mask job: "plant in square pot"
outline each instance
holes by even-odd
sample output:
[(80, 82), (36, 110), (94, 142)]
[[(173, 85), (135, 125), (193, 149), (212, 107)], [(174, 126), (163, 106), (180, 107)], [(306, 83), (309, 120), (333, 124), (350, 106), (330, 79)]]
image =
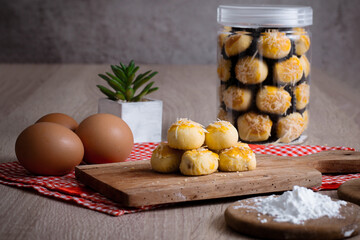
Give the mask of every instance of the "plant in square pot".
[(108, 96), (105, 98), (100, 98), (98, 104), (98, 113), (109, 113), (120, 117), (128, 124), (134, 135), (134, 142), (161, 142), (162, 118), (162, 101), (149, 98), (145, 98), (145, 96), (159, 89), (157, 87), (153, 87), (154, 82), (148, 83), (150, 79), (154, 77), (158, 72), (150, 70), (135, 76), (140, 67), (135, 65), (134, 61), (131, 61), (127, 66), (120, 62), (120, 65), (111, 65), (112, 73), (99, 74), (100, 77), (107, 82), (112, 89), (110, 89), (102, 85), (97, 85), (101, 92)]

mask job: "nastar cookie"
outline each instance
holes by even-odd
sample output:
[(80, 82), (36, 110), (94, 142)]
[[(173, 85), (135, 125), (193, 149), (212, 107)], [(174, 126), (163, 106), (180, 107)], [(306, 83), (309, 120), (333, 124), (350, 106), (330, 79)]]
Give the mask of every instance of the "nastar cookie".
[(167, 143), (160, 143), (154, 150), (152, 154), (150, 162), (151, 162), (151, 166), (153, 170), (158, 172), (165, 173), (170, 173), (179, 171), (179, 167), (183, 151), (171, 148), (169, 146)]
[(218, 168), (219, 156), (215, 153), (207, 149), (203, 148), (199, 148), (199, 149), (190, 150), (185, 152), (182, 157), (180, 165), (180, 172), (184, 175), (197, 176), (210, 174), (216, 172)]
[(259, 110), (265, 112), (275, 114), (284, 114), (288, 109), (291, 105), (291, 97), (289, 93), (285, 90), (283, 88), (279, 88), (274, 86), (265, 86), (259, 90), (256, 97), (256, 104)]
[(299, 58), (295, 56), (292, 56), (292, 57), (288, 59), (281, 62), (275, 63), (273, 76), (275, 80), (279, 83), (284, 84), (290, 84), (294, 85), (296, 83), (302, 78), (304, 70)]
[(224, 45), (224, 49), (227, 56), (230, 57), (237, 55), (243, 52), (247, 49), (248, 49), (251, 44), (253, 38), (245, 33), (246, 32), (237, 32), (237, 33), (230, 35), (226, 38)]
[(280, 139), (277, 141), (284, 143), (289, 143), (294, 140), (300, 137), (300, 136), (303, 132), (305, 128), (305, 122), (303, 116), (299, 113), (296, 112), (288, 115), (280, 119), (277, 123), (277, 127), (276, 131), (277, 133), (277, 137)]
[(249, 112), (240, 116), (237, 121), (238, 130), (240, 139), (244, 141), (251, 142), (259, 142), (268, 140), (271, 134), (272, 122), (268, 115), (253, 113), (255, 112)]
[(231, 86), (224, 90), (222, 95), (224, 104), (227, 106), (225, 107), (238, 111), (243, 111), (247, 110), (250, 106), (251, 102), (252, 94), (251, 90), (234, 86)]
[(170, 147), (175, 149), (186, 150), (195, 149), (200, 147), (204, 144), (205, 140), (205, 130), (202, 125), (191, 120), (182, 118), (177, 121), (173, 124), (172, 124), (168, 130), (167, 137), (168, 143)]
[(256, 158), (254, 153), (251, 148), (242, 146), (241, 145), (238, 145), (231, 147), (222, 151), (219, 155), (219, 170), (222, 171), (234, 172), (235, 171), (243, 171), (254, 170), (256, 167)]
[(263, 33), (261, 33), (261, 35), (258, 41), (258, 49), (260, 54), (267, 58), (274, 59), (280, 59), (285, 57), (290, 53), (291, 47), (291, 43), (290, 39), (286, 36), (286, 33), (277, 31), (278, 30), (270, 30)]
[(238, 139), (238, 133), (236, 129), (230, 122), (220, 120), (213, 123), (209, 124), (206, 128), (207, 131), (205, 135), (205, 143), (208, 148), (212, 150), (217, 151), (233, 146), (237, 143)]
[(268, 74), (268, 67), (266, 63), (264, 61), (254, 57), (247, 56), (239, 59), (235, 67), (235, 73), (236, 79), (240, 82), (244, 84), (258, 84), (264, 81), (266, 78)]

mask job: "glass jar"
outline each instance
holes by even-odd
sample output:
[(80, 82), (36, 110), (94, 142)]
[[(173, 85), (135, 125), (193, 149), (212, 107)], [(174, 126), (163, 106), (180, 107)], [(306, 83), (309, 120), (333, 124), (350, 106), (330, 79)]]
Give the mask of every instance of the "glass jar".
[(251, 143), (302, 143), (306, 138), (305, 131), (309, 123), (309, 119), (310, 67), (311, 58), (310, 49), (311, 35), (308, 27), (312, 24), (312, 8), (301, 6), (228, 6), (220, 5), (218, 9), (218, 23), (222, 25), (218, 33), (218, 49), (217, 54), (218, 58), (219, 96), (219, 106), (218, 119), (229, 121), (237, 128), (241, 141)]

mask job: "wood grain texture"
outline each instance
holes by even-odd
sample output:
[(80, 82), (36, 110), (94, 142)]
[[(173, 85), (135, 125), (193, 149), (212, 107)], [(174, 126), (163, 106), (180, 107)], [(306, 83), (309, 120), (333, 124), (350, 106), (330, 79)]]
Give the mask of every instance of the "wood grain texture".
[[(244, 197), (176, 204), (165, 208), (117, 217), (113, 217), (77, 206), (69, 202), (65, 202), (39, 195), (33, 191), (0, 185), (0, 235), (2, 239), (164, 239), (250, 239), (231, 230), (226, 226), (223, 214), (228, 205)], [(0, 162), (16, 161), (14, 147), (16, 138), (23, 129), (45, 114), (52, 112), (61, 112), (71, 115), (78, 121), (96, 112), (98, 98), (103, 96), (94, 86), (103, 82), (96, 74), (111, 70), (107, 65), (94, 65), (72, 64), (68, 65), (0, 64)], [(360, 149), (360, 107), (360, 88), (351, 88), (328, 74), (313, 67), (312, 72), (311, 93), (310, 124), (307, 134), (309, 138), (305, 144), (336, 146), (347, 146)], [(151, 98), (161, 99), (164, 103), (163, 126), (163, 139), (165, 139), (166, 129), (179, 117), (187, 117), (204, 125), (214, 120), (217, 114), (216, 105), (217, 81), (215, 65), (141, 65), (143, 70), (152, 69), (159, 72), (155, 80), (160, 90), (151, 94)], [(322, 191), (321, 193), (337, 197), (336, 191)]]
[(319, 153), (297, 157), (282, 157), (274, 155), (257, 155), (257, 167), (254, 171), (236, 172), (219, 172), (203, 176), (192, 177), (184, 176), (178, 173), (164, 174), (157, 173), (152, 170), (149, 160), (106, 164), (86, 165), (76, 167), (75, 175), (78, 180), (124, 206), (139, 206), (210, 199), (254, 194), (267, 193), (291, 190), (294, 185), (306, 187), (315, 187), (321, 185), (321, 175), (318, 171), (325, 173), (339, 173), (360, 172), (360, 152), (344, 151), (325, 151)]
[(344, 183), (339, 187), (337, 191), (339, 198), (356, 204), (359, 205), (360, 205), (360, 179), (353, 179)]
[(360, 172), (360, 152), (356, 151), (325, 151), (309, 155), (297, 157), (276, 156), (270, 155), (257, 155), (258, 163), (258, 167), (290, 167), (307, 166), (316, 169), (322, 173), (355, 173)]
[(219, 172), (207, 175), (194, 177), (184, 176), (179, 173), (167, 174), (162, 174), (154, 172), (151, 168), (149, 159), (142, 161), (86, 166), (80, 166), (76, 168), (76, 178), (85, 184), (122, 205), (131, 207), (157, 204), (181, 202), (238, 196), (291, 190), (294, 185), (306, 187), (316, 187), (321, 185), (321, 173), (312, 168), (300, 166), (280, 167), (260, 167), (252, 171), (240, 172)]
[[(352, 203), (348, 203), (340, 208), (339, 212), (340, 218), (330, 218), (327, 216), (316, 219), (311, 219), (306, 221), (302, 224), (295, 224), (288, 222), (276, 222), (272, 216), (260, 214), (257, 210), (251, 209), (255, 204), (254, 198), (250, 199), (247, 199), (234, 203), (227, 208), (225, 212), (225, 220), (228, 225), (235, 230), (251, 236), (269, 239), (302, 239), (306, 240), (317, 239), (325, 239), (330, 240), (343, 238), (357, 235), (360, 229), (360, 207)], [(244, 206), (250, 206), (250, 208), (242, 207)], [(262, 220), (266, 222), (261, 222)]]

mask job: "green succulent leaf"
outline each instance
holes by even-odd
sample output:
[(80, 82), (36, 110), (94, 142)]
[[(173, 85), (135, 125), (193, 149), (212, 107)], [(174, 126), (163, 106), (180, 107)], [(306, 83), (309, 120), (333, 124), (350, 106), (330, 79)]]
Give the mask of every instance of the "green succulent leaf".
[(101, 85), (97, 85), (97, 86), (103, 94), (104, 93), (109, 99), (113, 100), (117, 100), (116, 93)]
[(126, 73), (128, 77), (130, 76), (133, 69), (134, 69), (135, 65), (133, 60), (132, 59), (129, 63), (127, 68), (126, 69)]
[(133, 82), (134, 78), (135, 78), (135, 74), (139, 68), (137, 65), (135, 68), (130, 71), (129, 71), (128, 75), (129, 79), (129, 82)]
[(130, 88), (126, 90), (125, 95), (127, 101), (131, 101), (132, 97), (133, 99), (134, 93), (134, 89)]
[(117, 90), (116, 95), (117, 99), (124, 100), (126, 100), (125, 96), (122, 92), (118, 91)]
[(130, 68), (131, 67), (134, 67), (135, 65), (134, 60), (131, 60), (129, 63)]
[(125, 73), (127, 68), (123, 63), (122, 63), (120, 61), (120, 67), (121, 65), (120, 69), (122, 69)]
[[(152, 87), (154, 82), (147, 83), (149, 80), (155, 76), (158, 72), (150, 70), (143, 73), (141, 73), (136, 76), (137, 71), (139, 70), (139, 66), (136, 66), (134, 61), (132, 59), (126, 66), (121, 61), (119, 65), (110, 65), (111, 67), (112, 73), (106, 71), (105, 74), (98, 74), (98, 76), (107, 82), (115, 91), (115, 92), (101, 85), (97, 85), (101, 92), (105, 94), (109, 99), (116, 100), (120, 99), (132, 102), (136, 101), (140, 101), (146, 95), (159, 89), (156, 87)], [(137, 90), (139, 90), (144, 84), (147, 84), (140, 92), (137, 96), (136, 94)]]
[(136, 82), (138, 82), (142, 79), (148, 74), (152, 71), (150, 70), (146, 72), (138, 75), (136, 78), (133, 83), (134, 85), (138, 83)]
[(106, 72), (106, 76), (107, 75), (111, 78), (115, 80), (119, 79), (112, 74), (108, 72)]
[(119, 91), (123, 93), (125, 93), (125, 88), (118, 82), (112, 79), (111, 78), (108, 82), (108, 83), (114, 90)]
[(156, 87), (149, 89), (150, 90), (146, 93), (149, 94), (153, 92), (158, 90), (160, 88), (157, 87)]
[(99, 74), (97, 75), (106, 81), (109, 81), (110, 79), (110, 78), (103, 74)]
[(140, 87), (150, 80), (151, 78), (155, 76), (158, 72), (152, 72), (151, 74), (146, 77), (141, 79), (141, 80), (136, 83), (134, 83), (133, 87), (135, 91)]
[(143, 98), (142, 97), (146, 95), (154, 83), (155, 82), (152, 82), (150, 83), (144, 87), (144, 88), (138, 95), (134, 97), (134, 101), (139, 101)]
[(123, 85), (124, 83), (121, 79), (108, 72), (106, 72), (106, 76), (107, 75), (112, 79)]
[(125, 83), (127, 82), (127, 77), (126, 75), (120, 67), (113, 65), (111, 65), (111, 68), (114, 74), (121, 80)]

